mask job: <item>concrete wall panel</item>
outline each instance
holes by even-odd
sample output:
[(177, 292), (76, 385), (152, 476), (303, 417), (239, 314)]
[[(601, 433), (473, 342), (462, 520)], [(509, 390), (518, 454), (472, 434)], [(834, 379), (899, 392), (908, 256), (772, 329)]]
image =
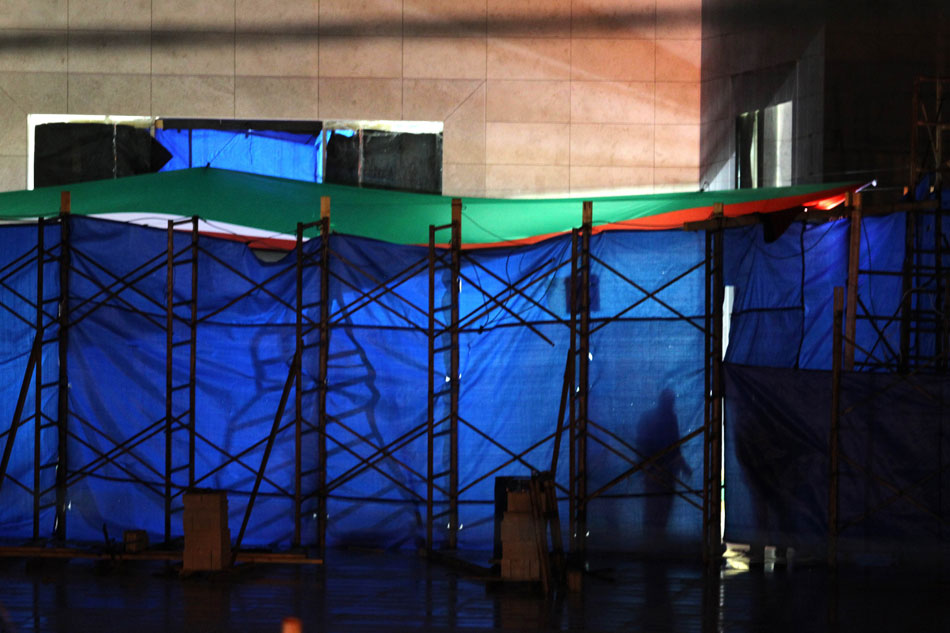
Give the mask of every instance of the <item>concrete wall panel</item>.
[[(26, 165), (26, 114), (39, 112), (224, 118), (429, 120), (444, 123), (443, 180), (445, 192), (492, 195), (641, 189), (648, 192), (659, 183), (693, 190), (699, 184), (689, 168), (700, 162), (693, 129), (699, 120), (700, 0), (475, 0), (463, 3), (432, 0), (103, 0), (0, 0), (0, 157)], [(0, 177), (5, 188), (25, 187), (25, 169), (18, 167)], [(661, 135), (670, 148), (654, 148)], [(682, 124), (691, 133), (670, 133)]]

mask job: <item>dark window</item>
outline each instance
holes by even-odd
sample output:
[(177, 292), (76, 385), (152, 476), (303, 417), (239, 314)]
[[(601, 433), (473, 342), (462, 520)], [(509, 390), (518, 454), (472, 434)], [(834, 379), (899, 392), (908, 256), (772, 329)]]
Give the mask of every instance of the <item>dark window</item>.
[(325, 130), (321, 121), (266, 121), (187, 119), (156, 119), (149, 129), (147, 117), (143, 127), (106, 123), (51, 123), (35, 127), (34, 186), (46, 186), (205, 166), (313, 182), (322, 182), (441, 194), (442, 134), (368, 129), (357, 123), (346, 130), (347, 122), (333, 122), (333, 130)]
[(441, 193), (441, 179), (442, 139), (441, 134), (396, 132), (377, 130), (359, 130), (354, 135), (348, 131), (329, 131), (326, 159), (326, 182), (333, 183), (430, 193)]
[(50, 123), (35, 127), (34, 144), (34, 187), (40, 187), (71, 184), (86, 181), (122, 177), (159, 171), (171, 158), (171, 154), (149, 134), (149, 130), (126, 125), (94, 123)]

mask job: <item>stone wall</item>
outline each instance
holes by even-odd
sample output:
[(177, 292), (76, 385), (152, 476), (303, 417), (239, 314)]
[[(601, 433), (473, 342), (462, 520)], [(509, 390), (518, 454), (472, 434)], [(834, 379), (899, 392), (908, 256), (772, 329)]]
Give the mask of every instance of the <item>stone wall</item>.
[(701, 0), (202, 0), (0, 0), (0, 191), (26, 187), (27, 113), (57, 113), (272, 119), (369, 119), (444, 121), (443, 189), (446, 193), (476, 195), (561, 194), (596, 190), (696, 188), (699, 180)]

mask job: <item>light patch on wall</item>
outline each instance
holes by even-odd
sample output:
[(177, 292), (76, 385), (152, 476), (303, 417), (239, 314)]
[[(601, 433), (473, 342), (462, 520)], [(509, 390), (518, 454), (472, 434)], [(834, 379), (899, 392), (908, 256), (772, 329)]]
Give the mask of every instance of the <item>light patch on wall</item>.
[(443, 132), (444, 126), (442, 122), (428, 121), (395, 121), (373, 120), (325, 120), (322, 127), (326, 130), (372, 130), (402, 133), (425, 134), (439, 134)]
[(792, 101), (786, 101), (763, 109), (763, 119), (765, 136), (762, 155), (763, 186), (771, 187), (791, 185), (792, 172)]
[(790, 185), (792, 180), (792, 162), (793, 106), (790, 100), (763, 108), (744, 113), (737, 118), (736, 127), (736, 141), (737, 152), (735, 184), (737, 188), (778, 187)]

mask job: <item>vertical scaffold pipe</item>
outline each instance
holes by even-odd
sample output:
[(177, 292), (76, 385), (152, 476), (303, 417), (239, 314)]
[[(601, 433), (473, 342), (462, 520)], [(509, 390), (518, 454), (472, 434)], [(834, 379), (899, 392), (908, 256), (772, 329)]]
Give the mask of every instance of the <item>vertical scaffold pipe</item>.
[(167, 545), (171, 539), (172, 492), (173, 424), (173, 406), (174, 328), (174, 268), (175, 264), (174, 241), (174, 221), (169, 220), (167, 224), (166, 277), (166, 382), (165, 397), (164, 450), (164, 541)]
[(60, 300), (58, 307), (58, 353), (59, 367), (58, 372), (57, 455), (56, 478), (56, 515), (54, 529), (54, 536), (59, 542), (66, 539), (67, 484), (68, 468), (68, 369), (69, 289), (69, 270), (71, 265), (70, 242), (70, 221), (71, 199), (69, 191), (62, 191), (61, 196), (60, 223), (60, 248), (59, 263)]
[(41, 477), (41, 468), (42, 456), (41, 447), (42, 432), (43, 390), (42, 346), (45, 336), (44, 299), (45, 228), (46, 224), (44, 218), (39, 218), (37, 222), (37, 274), (36, 297), (35, 335), (40, 344), (40, 351), (35, 360), (34, 389), (34, 443), (33, 466), (33, 541), (39, 540), (40, 535)]
[(712, 237), (712, 306), (710, 376), (711, 384), (708, 428), (706, 432), (708, 457), (704, 458), (704, 465), (708, 470), (704, 473), (707, 516), (704, 538), (706, 563), (713, 567), (719, 565), (721, 550), (722, 500), (722, 432), (723, 426), (722, 403), (723, 396), (722, 383), (722, 367), (723, 345), (722, 337), (724, 288), (723, 265), (723, 235), (722, 220), (724, 216), (723, 203), (715, 203), (712, 217), (718, 221)]
[(710, 563), (710, 553), (708, 545), (708, 536), (710, 532), (712, 495), (711, 488), (711, 461), (712, 379), (713, 338), (713, 319), (712, 308), (714, 291), (713, 272), (714, 267), (713, 258), (713, 235), (708, 229), (705, 233), (705, 254), (704, 271), (705, 275), (704, 348), (704, 426), (703, 439), (704, 443), (703, 486), (703, 559), (706, 564)]
[(431, 554), (433, 550), (434, 496), (434, 417), (435, 413), (434, 390), (435, 370), (434, 372), (435, 324), (435, 269), (436, 265), (435, 244), (436, 226), (429, 225), (428, 274), (428, 349), (427, 428), (426, 527), (426, 545), (427, 553)]
[(844, 356), (843, 369), (850, 372), (854, 367), (858, 285), (862, 215), (861, 198), (860, 193), (848, 192), (846, 203), (850, 210), (849, 249), (846, 310), (845, 315)]
[(449, 525), (448, 544), (450, 549), (456, 549), (459, 525), (458, 495), (459, 483), (458, 439), (459, 423), (460, 366), (459, 353), (459, 297), (461, 278), (461, 222), (462, 200), (454, 197), (452, 201), (451, 258), (451, 279), (450, 370), (450, 473)]
[(913, 318), (914, 296), (912, 290), (917, 281), (914, 271), (916, 266), (917, 232), (917, 210), (911, 209), (905, 212), (905, 251), (902, 266), (901, 318), (900, 327), (900, 345), (899, 372), (905, 373), (911, 369), (911, 323)]
[(301, 545), (302, 489), (302, 368), (303, 346), (302, 324), (303, 304), (303, 224), (298, 222), (296, 229), (296, 260), (295, 265), (296, 297), (295, 308), (295, 362), (298, 364), (296, 368), (294, 406), (295, 410), (294, 427), (294, 530), (292, 544), (295, 548)]
[(578, 393), (577, 445), (577, 479), (578, 510), (577, 533), (578, 552), (582, 557), (586, 551), (587, 535), (587, 435), (588, 419), (590, 343), (590, 245), (592, 229), (592, 201), (583, 201), (580, 259), (580, 307)]
[(321, 557), (325, 556), (327, 527), (329, 521), (327, 491), (327, 404), (330, 331), (329, 315), (330, 253), (330, 215), (331, 211), (330, 198), (325, 196), (321, 200), (321, 212), (320, 229), (321, 233), (320, 270), (320, 329), (318, 380), (318, 495), (318, 550)]
[[(571, 550), (572, 554), (578, 554), (578, 534), (577, 455), (577, 378), (575, 368), (575, 357), (570, 364), (569, 403), (569, 523)], [(579, 267), (578, 257), (580, 234), (579, 229), (573, 229), (571, 239), (570, 298), (570, 354), (576, 354), (576, 348), (579, 299)]]
[(193, 216), (191, 224), (191, 293), (189, 329), (190, 333), (189, 368), (189, 412), (188, 427), (189, 431), (188, 444), (188, 486), (192, 488), (195, 484), (196, 425), (196, 372), (197, 350), (198, 274), (199, 236), (199, 220), (198, 216)]
[[(722, 520), (722, 466), (723, 398), (722, 373), (723, 347), (723, 313), (724, 291), (723, 259), (724, 237), (721, 223), (714, 237), (713, 356), (712, 380), (713, 384), (712, 422), (713, 426), (711, 459), (713, 491), (711, 509), (712, 515), (710, 539), (710, 561), (717, 566), (720, 559)], [(720, 216), (722, 215), (720, 202)]]

